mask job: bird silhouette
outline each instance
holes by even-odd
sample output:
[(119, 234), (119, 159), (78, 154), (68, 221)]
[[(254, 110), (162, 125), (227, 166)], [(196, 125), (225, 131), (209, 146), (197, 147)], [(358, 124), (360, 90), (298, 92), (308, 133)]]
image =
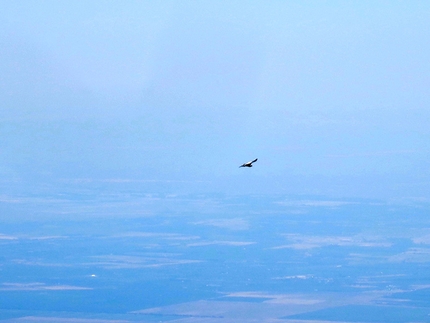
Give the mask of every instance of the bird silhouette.
[(240, 166), (239, 165), (239, 169), (241, 167), (252, 167), (252, 164), (258, 160), (258, 158), (257, 158), (253, 160), (243, 164)]

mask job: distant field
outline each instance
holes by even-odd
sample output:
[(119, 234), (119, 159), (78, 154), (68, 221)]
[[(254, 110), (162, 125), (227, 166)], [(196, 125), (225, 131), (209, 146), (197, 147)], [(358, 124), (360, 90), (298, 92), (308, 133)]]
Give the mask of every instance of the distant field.
[[(430, 262), (428, 205), (395, 205), (363, 200), (330, 200), (276, 196), (192, 196), (172, 197), (158, 196), (156, 202), (134, 197), (118, 202), (128, 206), (124, 212), (135, 212), (151, 203), (170, 206), (172, 210), (158, 211), (150, 216), (127, 216), (118, 208), (110, 208), (111, 216), (103, 221), (98, 217), (76, 218), (70, 215), (30, 222), (8, 220), (0, 231), (1, 272), (0, 291), (0, 319), (6, 322), (85, 322), (133, 321), (224, 322), (245, 322), (255, 318), (262, 322), (276, 319), (287, 322), (295, 321), (395, 322), (426, 321), (430, 310), (428, 275)], [(61, 207), (77, 213), (98, 209), (97, 203), (77, 197), (62, 202)], [(37, 212), (44, 206), (35, 201), (19, 205), (21, 209), (28, 207)], [(99, 201), (101, 210), (106, 208), (105, 201)]]

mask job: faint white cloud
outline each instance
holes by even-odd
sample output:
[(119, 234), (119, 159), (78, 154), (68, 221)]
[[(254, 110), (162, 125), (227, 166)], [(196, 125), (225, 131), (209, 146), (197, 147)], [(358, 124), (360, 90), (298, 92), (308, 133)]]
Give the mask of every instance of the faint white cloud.
[(74, 266), (72, 264), (60, 263), (52, 263), (40, 261), (34, 261), (23, 259), (14, 259), (12, 262), (17, 264), (29, 266), (34, 266), (53, 267), (70, 267)]
[(42, 198), (38, 197), (21, 197), (13, 196), (4, 195), (0, 196), (0, 202), (7, 203), (15, 204), (26, 203), (33, 203), (56, 204), (60, 203), (69, 202), (68, 200), (64, 199), (55, 198), (47, 197)]
[[(376, 256), (369, 254), (365, 254), (351, 253), (349, 259), (348, 259), (350, 264), (370, 264), (385, 263), (389, 262), (394, 263), (426, 263), (430, 262), (430, 248), (411, 248), (404, 252), (389, 256)], [(379, 282), (383, 282), (383, 280), (379, 278)]]
[(130, 323), (130, 321), (118, 320), (93, 319), (73, 318), (55, 317), (33, 316), (27, 316), (19, 318), (12, 320), (8, 320), (4, 322), (17, 323), (35, 322), (38, 323), (93, 323)]
[(214, 226), (216, 227), (228, 229), (233, 230), (248, 230), (249, 228), (249, 222), (241, 218), (234, 218), (232, 219), (214, 219), (204, 220), (196, 222), (194, 222), (191, 224), (200, 225)]
[(112, 236), (115, 238), (124, 238), (122, 237), (131, 238), (159, 238), (167, 240), (196, 240), (201, 238), (198, 236), (191, 236), (174, 233), (165, 233), (143, 232), (127, 232), (120, 234)]
[(368, 288), (370, 287), (375, 288), (376, 285), (387, 284), (385, 285), (392, 283), (393, 279), (394, 279), (407, 276), (404, 274), (380, 274), (382, 275), (363, 276), (359, 277), (356, 281), (355, 283), (356, 284), (351, 287), (360, 288)]
[(310, 279), (315, 277), (313, 275), (305, 274), (303, 275), (295, 275), (279, 277), (274, 278), (274, 279), (279, 280), (287, 280), (292, 279), (305, 280)]
[(346, 205), (357, 204), (359, 203), (347, 201), (325, 200), (308, 200), (288, 201), (290, 200), (286, 201), (277, 202), (277, 204), (285, 206), (294, 207), (327, 207), (331, 208), (343, 206)]
[(0, 202), (7, 203), (21, 203), (27, 199), (20, 198), (18, 197), (14, 197), (6, 195), (0, 195)]
[(37, 237), (31, 237), (28, 239), (33, 240), (45, 240), (62, 239), (67, 239), (70, 237), (66, 236), (39, 236)]
[(177, 255), (164, 255), (160, 257), (148, 257), (128, 256), (120, 255), (98, 256), (93, 257), (97, 261), (85, 264), (86, 265), (97, 266), (109, 269), (139, 268), (149, 268), (167, 266), (176, 265), (198, 263), (202, 261), (198, 260), (176, 259)]
[(235, 246), (246, 246), (250, 245), (255, 244), (255, 242), (237, 241), (204, 241), (202, 242), (198, 242), (189, 244), (186, 246), (191, 247), (205, 246), (214, 245)]
[(67, 285), (47, 285), (43, 283), (35, 282), (33, 283), (4, 283), (0, 285), (0, 290), (3, 291), (44, 291), (49, 290), (53, 291), (76, 290), (90, 290), (93, 288), (79, 286)]
[(17, 240), (18, 238), (14, 236), (4, 235), (5, 234), (0, 234), (0, 240)]
[(412, 241), (416, 244), (430, 244), (430, 234), (428, 234), (417, 238), (413, 238)]
[(389, 247), (393, 244), (378, 237), (349, 236), (307, 236), (295, 234), (287, 234), (285, 236), (287, 240), (291, 241), (291, 243), (274, 247), (271, 249), (283, 249), (287, 248), (296, 249), (310, 249), (317, 248), (334, 245), (339, 246), (349, 246), (372, 247)]
[(0, 234), (0, 240), (20, 240), (24, 239), (33, 240), (41, 240), (60, 239), (66, 239), (69, 237), (65, 236), (13, 236), (2, 234)]
[(291, 297), (286, 296), (288, 297), (280, 297), (268, 300), (267, 303), (274, 304), (296, 305), (312, 305), (322, 303), (325, 301), (316, 299), (308, 298), (298, 298), (293, 296)]
[(402, 262), (421, 263), (425, 263), (430, 262), (430, 249), (428, 248), (411, 248), (405, 252), (394, 255), (387, 258), (388, 262)]
[(385, 256), (373, 255), (366, 253), (350, 253), (346, 260), (347, 260), (350, 265), (365, 264), (375, 264), (383, 262), (386, 262), (387, 257)]
[[(256, 295), (257, 299), (261, 297), (268, 300), (261, 302), (247, 302), (242, 300), (236, 301), (230, 299), (225, 301), (203, 300), (172, 305), (161, 307), (145, 309), (131, 312), (135, 314), (151, 315), (156, 315), (160, 317), (173, 315), (184, 318), (176, 320), (179, 322), (274, 322), (280, 320), (277, 318), (298, 313), (292, 309), (298, 305), (301, 306), (301, 312), (306, 312), (315, 310), (315, 306), (319, 306), (322, 301), (311, 298), (301, 297), (296, 295), (289, 297), (286, 295), (269, 295), (261, 293), (261, 295)], [(255, 296), (250, 296), (245, 293), (237, 293), (237, 297), (233, 295), (229, 297), (253, 298)]]
[(312, 299), (305, 296), (294, 294), (276, 294), (261, 292), (237, 292), (231, 293), (226, 295), (225, 297), (236, 298), (260, 298), (267, 299), (266, 303), (281, 304), (307, 305), (317, 304), (325, 301), (317, 299)]

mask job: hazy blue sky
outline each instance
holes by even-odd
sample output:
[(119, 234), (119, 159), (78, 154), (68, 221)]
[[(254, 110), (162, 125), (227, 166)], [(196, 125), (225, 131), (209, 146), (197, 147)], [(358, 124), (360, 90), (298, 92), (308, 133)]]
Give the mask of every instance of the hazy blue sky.
[[(245, 189), (252, 191), (347, 196), (430, 198), (429, 144), (430, 126), (429, 94), (430, 76), (430, 3), (426, 1), (1, 1), (0, 8), (0, 175), (5, 181), (27, 184), (61, 179), (161, 181), (189, 183), (189, 191), (233, 192)], [(239, 164), (257, 157), (260, 161), (251, 169), (238, 169)]]

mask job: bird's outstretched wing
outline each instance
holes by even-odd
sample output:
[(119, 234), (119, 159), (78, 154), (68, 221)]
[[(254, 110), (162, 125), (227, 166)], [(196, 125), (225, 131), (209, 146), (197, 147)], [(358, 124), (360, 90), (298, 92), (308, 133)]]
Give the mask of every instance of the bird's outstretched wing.
[(241, 167), (252, 167), (252, 163), (256, 162), (258, 159), (259, 158), (257, 158), (253, 160), (243, 164), (240, 166), (239, 165), (239, 169)]

